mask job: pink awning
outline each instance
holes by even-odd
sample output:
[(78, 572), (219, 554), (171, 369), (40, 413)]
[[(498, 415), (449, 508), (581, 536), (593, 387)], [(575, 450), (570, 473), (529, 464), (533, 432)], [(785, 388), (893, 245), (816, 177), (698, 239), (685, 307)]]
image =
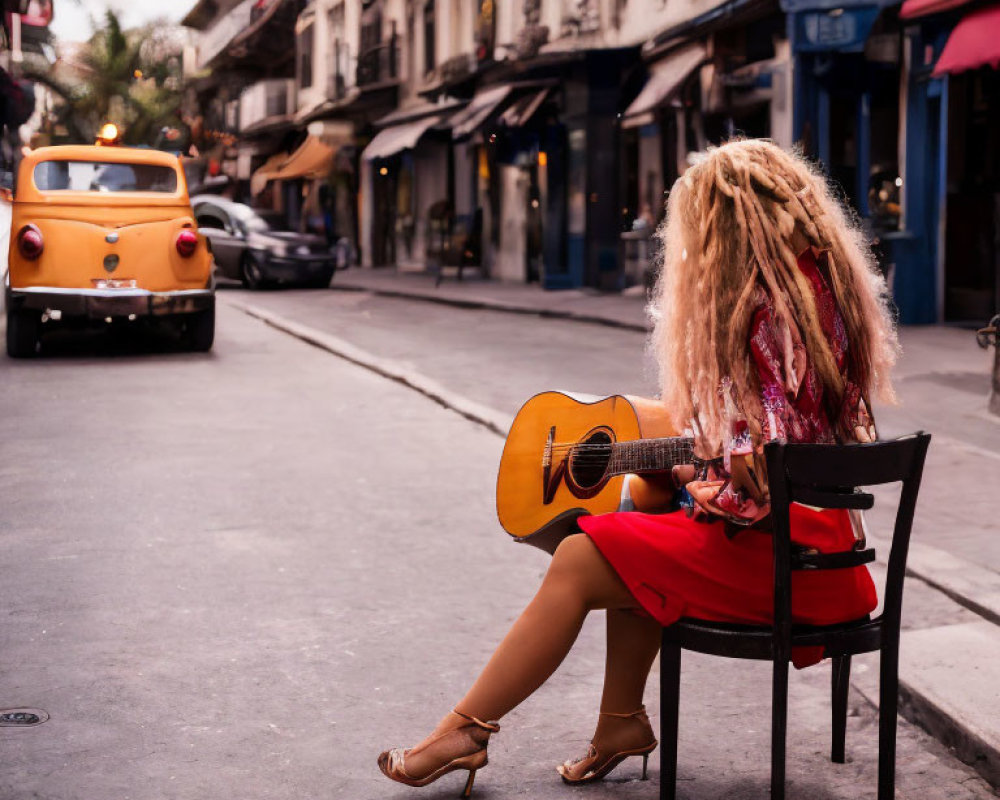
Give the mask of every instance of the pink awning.
[(1000, 29), (1000, 3), (970, 12), (953, 29), (933, 71), (934, 76), (958, 73), (987, 66), (1000, 70), (1000, 37), (997, 33)]
[(901, 19), (912, 19), (951, 10), (968, 4), (972, 0), (905, 0), (901, 7), (899, 15)]

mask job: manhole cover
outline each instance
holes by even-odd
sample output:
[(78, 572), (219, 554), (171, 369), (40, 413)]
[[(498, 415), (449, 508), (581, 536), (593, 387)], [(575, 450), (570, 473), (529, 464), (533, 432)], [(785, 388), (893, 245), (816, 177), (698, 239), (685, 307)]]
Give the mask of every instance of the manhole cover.
[(8, 709), (0, 710), (0, 727), (28, 727), (38, 725), (50, 719), (48, 713), (40, 709), (18, 708), (20, 709)]

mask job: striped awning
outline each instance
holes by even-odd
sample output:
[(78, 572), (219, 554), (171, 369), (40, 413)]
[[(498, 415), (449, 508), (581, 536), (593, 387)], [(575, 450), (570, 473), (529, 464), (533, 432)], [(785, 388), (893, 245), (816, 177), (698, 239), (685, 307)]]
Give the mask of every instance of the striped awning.
[(548, 96), (551, 90), (550, 88), (545, 88), (539, 91), (525, 95), (517, 100), (498, 117), (500, 124), (509, 127), (522, 127), (528, 123)]
[(441, 115), (430, 115), (408, 122), (388, 127), (378, 132), (362, 153), (363, 160), (373, 160), (387, 158), (405, 150), (414, 148), (422, 136), (433, 127), (441, 122)]
[(704, 46), (698, 43), (694, 43), (680, 49), (653, 63), (650, 68), (650, 76), (646, 84), (622, 115), (622, 126), (628, 128), (643, 124), (652, 111), (667, 104), (677, 93), (691, 74), (707, 60), (707, 52)]
[(466, 107), (454, 114), (449, 120), (449, 124), (452, 129), (453, 139), (461, 139), (475, 132), (490, 116), (511, 92), (512, 87), (506, 84), (486, 88), (478, 91)]

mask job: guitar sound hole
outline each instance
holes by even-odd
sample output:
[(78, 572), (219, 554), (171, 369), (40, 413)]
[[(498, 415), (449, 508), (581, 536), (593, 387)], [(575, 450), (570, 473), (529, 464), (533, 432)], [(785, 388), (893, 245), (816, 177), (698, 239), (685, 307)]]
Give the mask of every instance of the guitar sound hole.
[(599, 431), (594, 433), (574, 449), (570, 462), (569, 469), (573, 482), (582, 489), (590, 489), (601, 483), (603, 479), (612, 455), (612, 440), (609, 434), (603, 431)]

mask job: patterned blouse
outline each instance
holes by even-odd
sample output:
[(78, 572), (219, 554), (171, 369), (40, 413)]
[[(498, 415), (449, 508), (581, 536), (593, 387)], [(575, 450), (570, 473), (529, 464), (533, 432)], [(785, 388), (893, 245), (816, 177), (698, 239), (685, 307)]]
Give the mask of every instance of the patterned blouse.
[[(764, 441), (779, 439), (801, 443), (832, 443), (846, 439), (840, 432), (852, 432), (856, 441), (872, 441), (876, 438), (874, 424), (860, 388), (853, 380), (844, 321), (825, 277), (825, 255), (809, 248), (798, 257), (798, 267), (812, 285), (821, 324), (843, 378), (844, 396), (836, 419), (831, 419), (824, 394), (825, 390), (797, 332), (789, 329), (775, 311), (773, 299), (759, 286), (757, 308), (752, 318), (750, 336), (751, 354), (759, 380), (763, 418), (759, 422)], [(711, 462), (699, 478), (685, 485), (699, 512), (743, 526), (753, 525), (767, 517), (770, 509), (762, 451), (764, 442), (753, 442), (746, 420), (740, 419), (725, 385), (722, 392), (735, 420), (723, 447), (723, 455)]]

